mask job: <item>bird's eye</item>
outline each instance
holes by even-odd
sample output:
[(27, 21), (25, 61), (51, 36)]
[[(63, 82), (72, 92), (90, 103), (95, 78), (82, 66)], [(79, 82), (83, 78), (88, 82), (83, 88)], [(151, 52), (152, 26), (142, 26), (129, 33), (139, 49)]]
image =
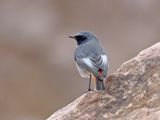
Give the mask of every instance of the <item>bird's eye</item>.
[(76, 40), (78, 40), (82, 41), (86, 39), (86, 37), (81, 35), (77, 35), (76, 38)]

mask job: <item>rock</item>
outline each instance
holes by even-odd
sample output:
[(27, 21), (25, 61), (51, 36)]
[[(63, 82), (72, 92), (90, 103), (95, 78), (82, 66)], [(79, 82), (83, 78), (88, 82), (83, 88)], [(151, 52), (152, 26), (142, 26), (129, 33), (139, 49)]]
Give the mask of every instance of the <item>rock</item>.
[(105, 82), (106, 87), (106, 91), (91, 91), (83, 95), (65, 107), (61, 109), (56, 112), (50, 117), (46, 120), (107, 120), (160, 120), (160, 42), (151, 47), (146, 49), (141, 52), (134, 58), (122, 64), (118, 70), (113, 74), (108, 76), (107, 80)]

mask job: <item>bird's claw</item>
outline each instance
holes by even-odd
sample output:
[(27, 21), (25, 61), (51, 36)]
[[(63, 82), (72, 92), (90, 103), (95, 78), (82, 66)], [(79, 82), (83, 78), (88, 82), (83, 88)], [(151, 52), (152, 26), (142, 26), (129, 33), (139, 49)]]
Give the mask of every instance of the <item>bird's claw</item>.
[(94, 90), (89, 88), (87, 92), (92, 91)]

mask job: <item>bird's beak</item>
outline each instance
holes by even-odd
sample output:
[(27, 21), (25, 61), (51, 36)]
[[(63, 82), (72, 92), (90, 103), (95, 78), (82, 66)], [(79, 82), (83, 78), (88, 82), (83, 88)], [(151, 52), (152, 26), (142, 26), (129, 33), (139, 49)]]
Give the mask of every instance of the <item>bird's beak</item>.
[(71, 38), (75, 39), (75, 36), (74, 35), (70, 35), (69, 38)]

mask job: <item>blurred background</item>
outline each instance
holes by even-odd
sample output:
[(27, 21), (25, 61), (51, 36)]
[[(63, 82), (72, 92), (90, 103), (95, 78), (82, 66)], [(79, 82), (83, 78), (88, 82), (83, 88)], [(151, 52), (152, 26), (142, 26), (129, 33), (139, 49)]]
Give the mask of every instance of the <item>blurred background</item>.
[(81, 78), (78, 73), (74, 61), (73, 56), (76, 43), (74, 40), (68, 38), (68, 36), (79, 31), (88, 30), (96, 34), (101, 41), (108, 54), (110, 65), (110, 69), (109, 73), (112, 74), (122, 63), (138, 54), (138, 52), (160, 41), (160, 0), (102, 0), (98, 1), (92, 0), (83, 0), (79, 1), (71, 0), (0, 0), (0, 120), (43, 120), (50, 116), (52, 113), (66, 105), (84, 93), (88, 88), (88, 81)]

